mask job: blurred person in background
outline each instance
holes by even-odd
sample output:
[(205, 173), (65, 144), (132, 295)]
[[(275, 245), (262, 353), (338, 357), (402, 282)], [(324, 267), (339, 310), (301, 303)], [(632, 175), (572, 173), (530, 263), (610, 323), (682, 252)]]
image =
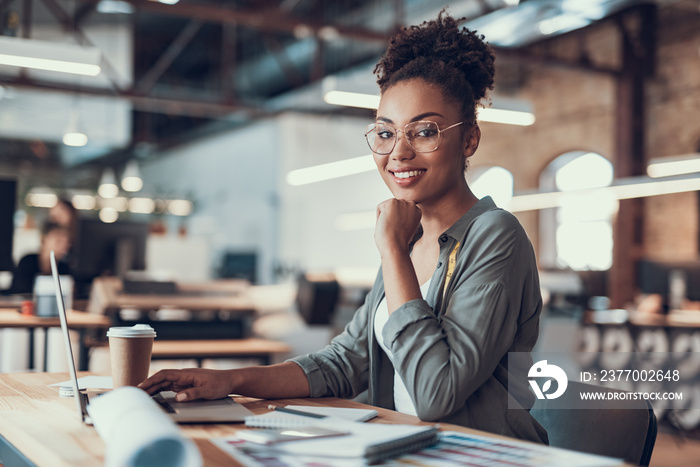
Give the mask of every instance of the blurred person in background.
[(64, 261), (69, 251), (71, 244), (71, 234), (69, 228), (50, 221), (43, 226), (39, 252), (35, 254), (29, 254), (24, 256), (20, 261), (13, 274), (12, 284), (8, 293), (15, 294), (28, 294), (33, 292), (34, 282), (37, 275), (47, 275), (51, 274), (50, 260), (50, 252), (54, 250), (58, 264), (58, 270), (59, 274), (70, 274), (70, 269), (67, 263)]

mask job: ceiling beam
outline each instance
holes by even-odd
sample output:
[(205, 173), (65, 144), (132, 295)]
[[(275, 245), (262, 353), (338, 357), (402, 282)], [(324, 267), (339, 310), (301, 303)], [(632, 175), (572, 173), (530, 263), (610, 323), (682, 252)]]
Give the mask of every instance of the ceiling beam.
[(92, 2), (88, 2), (83, 5), (75, 12), (74, 19), (75, 24), (79, 25), (86, 21), (90, 16), (96, 12), (97, 5), (99, 2), (99, 0), (93, 0)]
[[(173, 5), (169, 5), (146, 0), (123, 0), (130, 4), (140, 11), (165, 16), (172, 16), (200, 20), (205, 22), (218, 24), (220, 23), (235, 24), (270, 33), (286, 32), (292, 34), (300, 29), (312, 31), (316, 35), (322, 35), (330, 26), (339, 37), (356, 40), (372, 42), (387, 42), (389, 38), (388, 34), (368, 29), (349, 26), (327, 24), (314, 21), (304, 21), (293, 16), (269, 10), (259, 11), (248, 9), (233, 9), (212, 5), (178, 3)], [(91, 2), (95, 0), (77, 0), (81, 2)]]
[(148, 94), (161, 76), (172, 64), (200, 29), (203, 24), (201, 20), (191, 20), (180, 32), (176, 38), (172, 41), (164, 53), (160, 56), (156, 62), (144, 75), (144, 76), (134, 88), (137, 93)]
[(251, 117), (257, 117), (267, 115), (267, 111), (261, 106), (233, 102), (207, 101), (195, 96), (188, 98), (161, 95), (157, 96), (144, 96), (128, 90), (114, 90), (73, 86), (68, 84), (41, 82), (36, 80), (4, 77), (0, 76), (0, 85), (13, 87), (19, 89), (31, 89), (97, 97), (118, 98), (130, 101), (136, 110), (174, 115), (190, 116), (200, 118), (222, 118), (234, 112), (247, 111), (251, 113)]

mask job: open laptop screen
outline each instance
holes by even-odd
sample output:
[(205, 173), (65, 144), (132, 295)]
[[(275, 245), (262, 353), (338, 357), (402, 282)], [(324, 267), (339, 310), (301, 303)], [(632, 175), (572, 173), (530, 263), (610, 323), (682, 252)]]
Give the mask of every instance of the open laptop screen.
[(81, 398), (78, 385), (77, 374), (73, 357), (72, 350), (67, 322), (66, 313), (58, 270), (54, 252), (52, 250), (50, 253), (51, 268), (54, 281), (56, 298), (64, 343), (67, 354), (67, 362), (69, 369), (71, 385), (73, 390), (73, 397), (76, 403), (81, 420), (86, 421), (85, 413)]

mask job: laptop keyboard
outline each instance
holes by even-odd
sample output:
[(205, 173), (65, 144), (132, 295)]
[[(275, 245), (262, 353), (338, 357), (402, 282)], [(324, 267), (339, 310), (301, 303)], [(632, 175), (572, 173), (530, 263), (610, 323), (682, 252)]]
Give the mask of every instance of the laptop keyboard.
[(154, 401), (159, 404), (159, 405), (165, 412), (170, 413), (176, 413), (175, 409), (165, 400), (161, 394), (156, 394), (151, 396)]

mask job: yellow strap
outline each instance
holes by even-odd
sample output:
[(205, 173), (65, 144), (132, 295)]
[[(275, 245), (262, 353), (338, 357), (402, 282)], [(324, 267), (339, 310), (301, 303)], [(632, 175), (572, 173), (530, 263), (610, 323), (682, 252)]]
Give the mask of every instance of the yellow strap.
[(449, 257), (447, 271), (443, 289), (443, 296), (445, 292), (455, 269), (457, 252), (460, 246), (460, 242), (457, 242)]

